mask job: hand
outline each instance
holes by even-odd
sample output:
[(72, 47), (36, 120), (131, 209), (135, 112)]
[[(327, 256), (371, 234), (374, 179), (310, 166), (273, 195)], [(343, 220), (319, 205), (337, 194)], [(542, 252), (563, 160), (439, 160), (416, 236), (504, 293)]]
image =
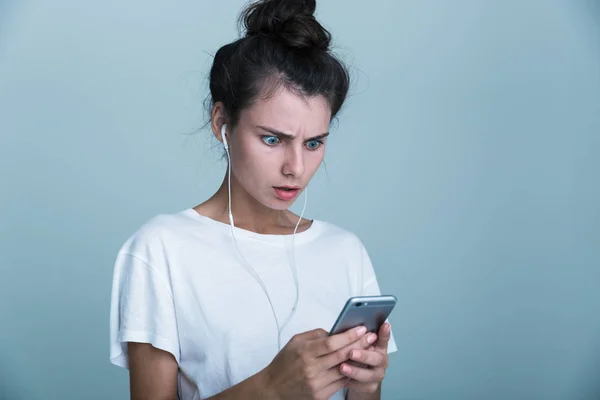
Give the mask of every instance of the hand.
[(377, 342), (372, 346), (366, 349), (356, 349), (351, 351), (350, 356), (351, 360), (362, 365), (345, 362), (339, 367), (343, 375), (351, 379), (346, 386), (350, 390), (362, 393), (375, 393), (379, 388), (382, 381), (383, 381), (388, 364), (388, 345), (391, 335), (391, 325), (387, 322), (380, 328)]
[(328, 399), (345, 385), (350, 380), (340, 372), (340, 364), (350, 359), (350, 352), (355, 349), (364, 350), (373, 344), (376, 338), (376, 334), (366, 334), (365, 327), (358, 327), (336, 335), (328, 336), (327, 332), (321, 329), (314, 330), (295, 335), (277, 355), (263, 372), (267, 392), (274, 394), (274, 398), (286, 398), (320, 400)]

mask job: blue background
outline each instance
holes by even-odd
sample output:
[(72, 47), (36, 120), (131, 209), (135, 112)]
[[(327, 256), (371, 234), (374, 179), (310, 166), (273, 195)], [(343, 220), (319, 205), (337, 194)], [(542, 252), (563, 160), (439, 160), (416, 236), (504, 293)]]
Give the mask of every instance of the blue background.
[[(338, 1), (318, 1), (318, 17), (333, 34), (337, 52), (352, 66), (354, 85), (348, 103), (333, 128), (325, 165), (312, 183), (307, 215), (333, 222), (359, 234), (371, 254), (383, 291), (397, 295), (400, 301), (391, 318), (400, 351), (392, 356), (383, 398), (392, 400), (599, 399), (600, 390), (600, 3), (580, 0)], [(213, 193), (226, 172), (221, 152), (208, 130), (198, 130), (207, 120), (201, 104), (208, 92), (206, 79), (215, 50), (237, 37), (235, 21), (244, 1), (28, 1), (4, 0), (0, 6), (0, 399), (128, 399), (128, 372), (108, 364), (108, 313), (113, 261), (119, 246), (139, 225), (157, 213), (176, 211), (197, 204)]]

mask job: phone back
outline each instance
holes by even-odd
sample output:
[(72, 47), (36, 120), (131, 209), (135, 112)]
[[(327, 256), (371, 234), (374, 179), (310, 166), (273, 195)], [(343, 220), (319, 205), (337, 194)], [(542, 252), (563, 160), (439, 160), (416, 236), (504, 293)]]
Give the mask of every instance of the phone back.
[(381, 326), (389, 316), (397, 301), (396, 297), (392, 295), (383, 295), (379, 296), (363, 296), (353, 297), (348, 300), (330, 332), (330, 335), (337, 334), (360, 325), (364, 325), (369, 332), (377, 332)]

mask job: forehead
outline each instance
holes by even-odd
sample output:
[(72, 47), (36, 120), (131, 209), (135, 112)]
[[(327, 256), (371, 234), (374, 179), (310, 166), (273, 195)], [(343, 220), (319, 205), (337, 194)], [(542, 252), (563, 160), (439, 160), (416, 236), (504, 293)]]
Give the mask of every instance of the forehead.
[(285, 88), (281, 87), (275, 91), (272, 95), (267, 98), (259, 98), (249, 107), (240, 114), (240, 123), (267, 126), (288, 133), (306, 135), (316, 135), (324, 133), (328, 131), (331, 115), (330, 108), (325, 98), (321, 96), (311, 97), (304, 97)]

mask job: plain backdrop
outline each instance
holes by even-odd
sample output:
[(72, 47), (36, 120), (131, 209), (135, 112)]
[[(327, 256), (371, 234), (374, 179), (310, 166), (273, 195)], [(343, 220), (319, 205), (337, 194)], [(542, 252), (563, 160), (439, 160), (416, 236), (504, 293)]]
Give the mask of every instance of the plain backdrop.
[[(383, 292), (396, 294), (400, 301), (391, 318), (400, 350), (391, 357), (383, 398), (394, 400), (468, 400), (472, 399), (583, 400), (600, 398), (600, 2), (591, 0), (431, 0), (319, 0), (316, 15), (333, 34), (335, 50), (352, 68), (353, 88), (345, 108), (333, 125), (325, 166), (313, 181), (306, 215), (333, 222), (360, 235), (372, 257)], [(0, 399), (128, 399), (128, 373), (108, 363), (108, 313), (113, 263), (118, 248), (142, 223), (158, 213), (178, 211), (201, 202), (215, 190), (226, 172), (221, 151), (203, 126), (207, 121), (203, 106), (212, 54), (222, 45), (237, 38), (236, 19), (244, 1), (34, 1), (0, 0)]]

